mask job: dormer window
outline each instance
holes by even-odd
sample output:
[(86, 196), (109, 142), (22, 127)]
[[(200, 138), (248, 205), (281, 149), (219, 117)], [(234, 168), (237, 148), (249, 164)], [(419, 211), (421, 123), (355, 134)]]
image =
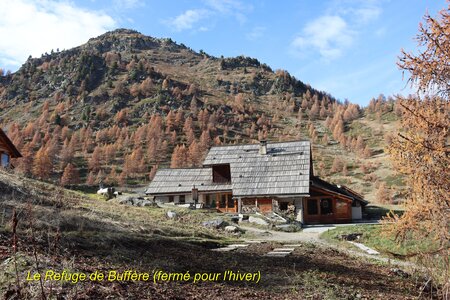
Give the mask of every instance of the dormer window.
[(214, 165), (212, 166), (213, 178), (213, 182), (216, 183), (229, 183), (231, 182), (231, 178), (230, 165), (228, 164), (224, 164), (222, 165)]

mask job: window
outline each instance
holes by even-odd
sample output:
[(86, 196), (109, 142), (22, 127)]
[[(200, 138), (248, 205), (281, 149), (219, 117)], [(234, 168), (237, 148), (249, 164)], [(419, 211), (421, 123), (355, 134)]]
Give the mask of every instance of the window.
[(218, 183), (227, 183), (231, 182), (231, 178), (230, 165), (228, 164), (224, 165), (216, 165), (212, 167), (213, 173), (213, 182)]
[(212, 198), (210, 194), (206, 194), (205, 196), (204, 194), (204, 201), (205, 207), (213, 207), (212, 202)]
[(332, 201), (332, 199), (321, 199), (320, 202), (321, 214), (324, 215), (328, 215), (333, 214)]
[(179, 203), (181, 204), (185, 204), (185, 195), (180, 195), (179, 198)]
[(317, 215), (318, 213), (318, 204), (316, 199), (308, 199), (307, 202), (307, 209), (308, 215)]
[(234, 200), (231, 195), (228, 195), (228, 207), (230, 208), (234, 208)]
[(288, 204), (290, 203), (286, 202), (280, 202), (278, 203), (279, 207), (279, 210), (285, 211), (288, 210)]
[(8, 154), (4, 153), (2, 153), (1, 156), (1, 166), (4, 167), (8, 167), (10, 163), (10, 158)]

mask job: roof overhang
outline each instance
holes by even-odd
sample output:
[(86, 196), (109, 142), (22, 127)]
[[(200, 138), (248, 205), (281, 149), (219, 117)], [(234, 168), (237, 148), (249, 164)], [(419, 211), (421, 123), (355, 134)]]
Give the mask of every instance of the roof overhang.
[[(192, 192), (192, 190), (186, 191), (166, 192), (156, 192), (158, 193), (149, 192), (148, 190), (144, 193), (147, 195), (159, 196), (166, 195), (170, 196), (177, 195), (182, 195), (191, 194)], [(232, 189), (225, 189), (221, 190), (207, 190), (203, 191), (199, 190), (198, 193), (201, 194), (212, 194), (226, 192), (232, 192)]]
[(370, 202), (359, 197), (359, 194), (353, 193), (345, 189), (325, 181), (316, 176), (312, 176), (311, 179), (311, 188), (314, 189), (319, 189), (328, 193), (339, 197), (349, 199), (347, 200), (357, 201), (364, 205), (366, 205)]
[(19, 152), (15, 146), (7, 136), (4, 132), (4, 131), (0, 129), (0, 141), (3, 141), (6, 145), (8, 149), (10, 152), (10, 156), (13, 158), (18, 158), (22, 157), (21, 153)]
[(251, 195), (237, 195), (233, 194), (233, 198), (275, 198), (282, 198), (301, 197), (308, 197), (311, 195), (307, 194), (269, 194)]

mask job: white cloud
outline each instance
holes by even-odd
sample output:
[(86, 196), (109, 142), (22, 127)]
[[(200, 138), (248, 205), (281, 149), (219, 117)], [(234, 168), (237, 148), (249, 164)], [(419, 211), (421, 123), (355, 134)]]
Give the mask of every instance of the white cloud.
[(145, 4), (145, 3), (139, 0), (114, 0), (114, 5), (116, 8), (117, 9), (130, 9), (138, 7), (146, 5)]
[[(379, 18), (382, 12), (380, 5), (380, 0), (335, 0), (327, 7), (325, 14), (306, 24), (302, 31), (291, 43), (291, 49), (294, 54), (304, 57), (314, 51), (319, 53), (321, 58), (329, 61), (337, 58), (343, 55), (344, 51), (354, 44), (358, 36), (367, 24)], [(380, 31), (379, 34), (384, 34)]]
[(312, 51), (317, 51), (320, 53), (321, 57), (327, 60), (331, 60), (340, 57), (343, 50), (352, 44), (354, 32), (349, 27), (345, 20), (339, 16), (323, 16), (314, 20), (306, 25), (301, 34), (292, 41), (291, 46), (294, 51), (299, 54)]
[(205, 0), (204, 2), (214, 10), (219, 12), (228, 14), (233, 13), (237, 11), (241, 11), (246, 10), (246, 7), (242, 2), (234, 0)]
[[(181, 14), (173, 18), (163, 21), (166, 25), (174, 27), (174, 31), (180, 31), (193, 29), (196, 24), (203, 20), (215, 18), (220, 18), (232, 16), (241, 24), (246, 23), (246, 17), (245, 13), (251, 10), (253, 7), (237, 0), (203, 0), (205, 8), (187, 10)], [(203, 25), (198, 28), (199, 31), (205, 31), (209, 30), (209, 27)]]
[(240, 24), (244, 24), (247, 20), (246, 14), (245, 13), (252, 10), (254, 8), (248, 4), (244, 4), (243, 2), (236, 0), (204, 0), (205, 4), (211, 8), (215, 13), (222, 15), (230, 15), (235, 17)]
[(16, 0), (12, 1), (0, 0), (0, 41), (0, 64), (4, 64), (17, 67), (26, 60), (29, 55), (36, 57), (53, 49), (65, 49), (80, 45), (85, 42), (90, 38), (101, 34), (115, 27), (116, 23), (113, 18), (103, 12), (87, 10), (76, 6), (70, 2), (59, 2), (48, 0), (39, 1), (37, 0)]
[(362, 23), (368, 23), (374, 20), (378, 19), (378, 18), (381, 14), (382, 11), (380, 7), (371, 5), (368, 6), (354, 9), (353, 8), (353, 13), (357, 19), (356, 20), (357, 22)]
[(253, 27), (251, 31), (246, 35), (247, 39), (254, 41), (260, 39), (264, 34), (266, 30), (266, 28), (261, 26), (255, 26), (257, 27)]
[(190, 29), (192, 29), (194, 25), (200, 21), (201, 20), (208, 17), (210, 14), (209, 10), (203, 9), (191, 9), (193, 10), (188, 10), (174, 18), (167, 21), (165, 22), (168, 24), (172, 26), (174, 26), (175, 31), (180, 31)]
[(363, 25), (375, 20), (380, 16), (382, 12), (380, 0), (334, 0), (328, 9), (328, 13), (331, 13), (346, 17), (350, 20), (355, 24)]

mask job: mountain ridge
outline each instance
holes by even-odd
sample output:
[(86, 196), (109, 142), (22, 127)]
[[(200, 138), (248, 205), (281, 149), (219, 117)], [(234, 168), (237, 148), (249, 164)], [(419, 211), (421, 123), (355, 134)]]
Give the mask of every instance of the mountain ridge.
[[(75, 165), (84, 183), (90, 175), (100, 177), (112, 173), (116, 176), (127, 173), (122, 183), (134, 184), (143, 180), (145, 174), (158, 165), (166, 165), (178, 155), (186, 162), (183, 166), (196, 166), (210, 145), (255, 142), (260, 139), (283, 140), (307, 138), (312, 140), (318, 152), (328, 154), (315, 162), (319, 169), (331, 169), (333, 153), (350, 153), (350, 159), (356, 162), (363, 154), (369, 158), (377, 151), (383, 152), (383, 135), (361, 135), (360, 127), (367, 131), (372, 128), (361, 121), (368, 116), (373, 119), (376, 111), (383, 111), (395, 121), (394, 104), (390, 99), (374, 99), (372, 112), (350, 103), (339, 101), (327, 93), (315, 89), (282, 70), (273, 71), (270, 67), (253, 58), (242, 56), (227, 58), (210, 56), (202, 51), (198, 53), (182, 44), (178, 45), (170, 39), (157, 39), (129, 29), (118, 29), (93, 38), (77, 47), (28, 59), (17, 72), (0, 77), (0, 123), (12, 128), (12, 137), (20, 149), (28, 153), (31, 170), (19, 164), (19, 169), (32, 176), (38, 152), (53, 151), (51, 178), (58, 181), (69, 163)], [(90, 141), (90, 145), (75, 145), (71, 155), (63, 154), (62, 149), (72, 141)], [(98, 147), (102, 149), (100, 168), (92, 167), (91, 161)], [(142, 165), (139, 171), (127, 165), (127, 158)], [(106, 152), (108, 147), (116, 147), (115, 151)], [(50, 137), (56, 132), (59, 136), (55, 140)], [(358, 123), (359, 129), (352, 129)], [(153, 148), (161, 155), (155, 155)], [(62, 131), (69, 132), (61, 136)]]

